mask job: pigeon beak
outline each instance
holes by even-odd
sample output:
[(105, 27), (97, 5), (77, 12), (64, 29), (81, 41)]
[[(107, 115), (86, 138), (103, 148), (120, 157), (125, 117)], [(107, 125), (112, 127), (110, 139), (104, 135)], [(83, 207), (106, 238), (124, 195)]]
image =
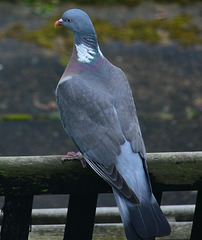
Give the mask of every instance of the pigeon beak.
[(62, 25), (64, 21), (62, 19), (58, 19), (60, 20), (56, 21), (54, 25), (55, 25), (55, 27), (61, 26)]

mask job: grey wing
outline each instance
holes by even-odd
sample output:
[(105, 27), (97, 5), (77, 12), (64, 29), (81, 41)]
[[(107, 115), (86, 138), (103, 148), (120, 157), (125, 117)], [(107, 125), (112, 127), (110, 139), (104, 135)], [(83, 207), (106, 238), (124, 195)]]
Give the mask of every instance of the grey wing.
[(134, 101), (129, 83), (125, 75), (122, 70), (118, 68), (114, 68), (114, 70), (113, 74), (116, 78), (116, 85), (114, 89), (114, 105), (116, 109), (119, 119), (120, 125), (126, 140), (130, 142), (133, 152), (138, 153), (139, 153), (142, 159), (143, 163), (144, 170), (150, 187), (150, 191), (152, 189), (146, 161), (147, 157), (146, 155), (146, 151), (140, 128)]
[(146, 159), (146, 152), (144, 143), (141, 132), (134, 102), (131, 89), (128, 81), (125, 75), (122, 71), (122, 70), (118, 68), (114, 68), (114, 70), (113, 74), (116, 78), (116, 87), (114, 90), (114, 105), (118, 114), (121, 127), (126, 140), (130, 142), (132, 147), (133, 151), (137, 153), (139, 152), (142, 157), (142, 158)]
[(58, 85), (56, 93), (56, 99), (61, 121), (65, 130), (75, 143), (93, 169), (122, 195), (131, 201), (137, 203), (139, 202), (135, 194), (128, 186), (123, 178), (117, 170), (115, 165), (117, 160), (117, 156), (121, 153), (121, 146), (125, 141), (119, 121), (118, 117), (112, 103), (112, 100), (106, 92), (97, 90), (92, 88), (82, 79), (78, 77), (74, 77), (71, 80), (65, 81)]

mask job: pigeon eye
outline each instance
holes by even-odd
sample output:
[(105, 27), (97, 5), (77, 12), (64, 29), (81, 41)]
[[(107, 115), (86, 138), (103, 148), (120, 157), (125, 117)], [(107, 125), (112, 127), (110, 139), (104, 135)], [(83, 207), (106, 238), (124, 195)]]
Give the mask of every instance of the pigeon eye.
[(71, 18), (68, 18), (67, 21), (70, 22), (71, 22)]

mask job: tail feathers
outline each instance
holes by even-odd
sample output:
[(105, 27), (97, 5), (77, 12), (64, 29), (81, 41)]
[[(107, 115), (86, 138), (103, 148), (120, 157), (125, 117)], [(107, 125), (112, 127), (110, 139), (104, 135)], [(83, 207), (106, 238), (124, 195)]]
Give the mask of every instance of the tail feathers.
[(149, 202), (145, 200), (139, 205), (135, 205), (129, 202), (128, 200), (121, 196), (113, 189), (114, 194), (120, 213), (124, 226), (127, 239), (130, 240), (152, 240), (156, 237), (162, 237), (170, 234), (171, 230), (169, 225), (158, 204), (155, 198), (152, 194)]

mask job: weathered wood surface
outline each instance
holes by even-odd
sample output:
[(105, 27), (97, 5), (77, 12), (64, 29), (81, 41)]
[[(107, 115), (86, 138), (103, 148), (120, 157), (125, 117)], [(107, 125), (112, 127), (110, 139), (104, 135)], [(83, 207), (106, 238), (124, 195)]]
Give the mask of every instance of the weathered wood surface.
[(1, 229), (0, 238), (2, 240), (27, 240), (28, 238), (29, 232), (29, 228), (31, 224), (31, 216), (32, 208), (33, 196), (20, 196), (14, 197), (6, 196), (6, 200), (3, 209), (3, 221)]
[(175, 152), (171, 153), (152, 153), (148, 154), (148, 166), (150, 175), (154, 190), (163, 191), (172, 191), (179, 190), (177, 191), (186, 190), (198, 190), (202, 189), (202, 152)]
[[(32, 226), (32, 232), (30, 232), (29, 236), (29, 240), (59, 240), (63, 239), (64, 229), (64, 225), (34, 225), (36, 226)], [(123, 225), (121, 224), (95, 224), (94, 228), (93, 239), (94, 240), (104, 240), (108, 239), (113, 240), (126, 240), (125, 234), (124, 232)], [(192, 224), (191, 222), (172, 222), (170, 223), (172, 230), (172, 232), (170, 236), (168, 236), (160, 238), (156, 238), (156, 240), (190, 240), (190, 235)]]
[[(60, 240), (63, 238), (64, 230), (64, 225), (34, 225), (36, 226), (32, 226), (32, 232), (30, 232), (29, 237), (30, 235), (29, 240)], [(126, 240), (125, 234), (124, 232), (123, 225), (121, 224), (95, 224), (94, 228), (93, 239), (94, 240), (104, 240), (108, 239), (113, 240)], [(170, 223), (172, 230), (172, 232), (170, 236), (168, 236), (160, 238), (156, 238), (156, 240), (190, 240), (190, 235), (192, 224), (191, 222), (172, 222)], [(200, 240), (202, 239), (197, 239)]]
[[(70, 197), (68, 207), (65, 230), (64, 235), (64, 239), (62, 240), (85, 239), (92, 239), (93, 230), (94, 226), (94, 221), (96, 209), (97, 200), (98, 194), (96, 193), (88, 193), (80, 195), (76, 194), (71, 194)], [(78, 229), (79, 226), (79, 231)]]
[[(0, 195), (8, 195), (51, 194), (79, 193), (94, 192), (110, 192), (111, 190), (109, 186), (88, 166), (87, 169), (83, 169), (79, 160), (71, 160), (64, 162), (61, 161), (62, 156), (48, 156), (0, 157)], [(180, 190), (202, 190), (202, 152), (180, 152), (176, 153), (148, 153), (148, 166), (153, 188), (159, 191)]]
[(109, 186), (100, 178), (93, 172), (89, 166), (85, 170), (81, 165), (80, 160), (75, 160), (63, 162), (61, 160), (62, 156), (30, 156), (24, 157), (0, 157), (0, 195), (21, 195), (54, 194), (81, 193), (92, 192), (97, 192), (97, 188), (101, 192), (111, 191)]
[[(32, 212), (32, 225), (52, 225), (63, 224), (63, 225), (66, 223), (67, 209), (68, 208), (55, 208), (51, 209), (33, 209)], [(195, 205), (163, 205), (165, 206), (161, 206), (161, 208), (166, 217), (169, 221), (170, 222), (192, 222), (193, 220)], [(95, 223), (103, 224), (112, 223), (119, 223), (123, 222), (121, 220), (119, 211), (117, 207), (96, 207)], [(2, 224), (3, 217), (3, 213), (1, 211), (0, 213), (0, 224)]]
[(202, 209), (202, 191), (198, 191), (195, 210), (193, 221), (193, 225), (191, 235), (191, 240), (195, 240), (202, 239), (202, 219), (201, 215)]

